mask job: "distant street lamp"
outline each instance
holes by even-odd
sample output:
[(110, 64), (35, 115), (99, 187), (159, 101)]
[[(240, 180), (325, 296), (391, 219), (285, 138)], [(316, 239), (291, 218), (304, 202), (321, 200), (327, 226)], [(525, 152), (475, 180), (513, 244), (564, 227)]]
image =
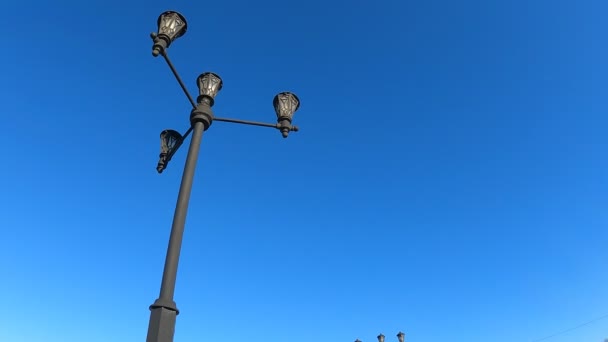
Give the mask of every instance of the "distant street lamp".
[[(399, 332), (396, 336), (398, 337), (398, 341), (401, 342), (405, 342), (405, 335), (403, 332)], [(385, 342), (385, 335), (382, 334), (382, 333), (377, 336), (378, 342)], [(355, 342), (362, 342), (361, 340), (357, 339), (356, 338)]]
[(193, 109), (190, 114), (190, 127), (183, 135), (174, 130), (163, 130), (160, 135), (161, 149), (156, 172), (161, 173), (167, 166), (172, 157), (182, 144), (187, 136), (192, 132), (192, 137), (187, 155), (173, 220), (164, 267), (159, 297), (150, 307), (151, 312), (147, 336), (147, 342), (172, 342), (174, 336), (176, 317), (179, 313), (174, 298), (174, 294), (178, 264), (184, 229), (190, 195), (203, 132), (209, 128), (213, 121), (219, 121), (274, 128), (280, 131), (283, 137), (287, 138), (290, 131), (298, 131), (297, 127), (292, 125), (292, 119), (300, 104), (298, 97), (294, 94), (289, 92), (281, 92), (274, 97), (273, 104), (277, 117), (277, 124), (215, 117), (211, 108), (214, 104), (215, 97), (222, 88), (223, 82), (217, 74), (206, 72), (198, 76), (197, 81), (199, 95), (195, 102), (182, 81), (178, 73), (168, 57), (167, 50), (172, 43), (187, 31), (187, 20), (179, 13), (172, 11), (168, 11), (161, 14), (158, 19), (158, 32), (150, 34), (153, 41), (152, 53), (154, 57), (162, 55), (191, 104)]

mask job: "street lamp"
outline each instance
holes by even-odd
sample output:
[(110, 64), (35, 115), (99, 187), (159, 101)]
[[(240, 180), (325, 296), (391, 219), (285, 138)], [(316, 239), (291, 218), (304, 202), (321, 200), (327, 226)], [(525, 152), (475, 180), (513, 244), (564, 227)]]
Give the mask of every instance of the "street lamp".
[[(398, 337), (398, 341), (401, 342), (405, 342), (405, 335), (403, 332), (399, 332), (396, 336)], [(384, 335), (381, 333), (377, 336), (378, 342), (385, 342), (385, 335)], [(357, 339), (356, 338), (355, 342), (362, 342), (361, 340)]]
[(293, 115), (300, 106), (300, 101), (295, 94), (288, 92), (281, 92), (274, 97), (273, 106), (277, 116), (277, 120), (275, 124), (234, 119), (216, 117), (212, 110), (218, 92), (222, 89), (223, 81), (217, 74), (209, 72), (202, 73), (197, 79), (199, 94), (195, 102), (187, 89), (169, 58), (167, 52), (169, 46), (187, 31), (187, 20), (179, 13), (172, 11), (168, 11), (161, 14), (158, 19), (158, 32), (150, 34), (153, 41), (152, 54), (155, 58), (161, 54), (166, 62), (193, 108), (190, 114), (190, 127), (183, 135), (174, 130), (163, 130), (160, 135), (161, 145), (157, 172), (162, 173), (175, 153), (190, 133), (193, 133), (187, 155), (173, 219), (164, 267), (159, 296), (150, 307), (151, 312), (147, 336), (147, 342), (173, 342), (176, 318), (179, 313), (174, 299), (174, 293), (180, 252), (193, 179), (203, 133), (216, 121), (235, 123), (274, 128), (280, 131), (283, 137), (287, 138), (290, 131), (298, 131), (297, 127), (292, 124)]

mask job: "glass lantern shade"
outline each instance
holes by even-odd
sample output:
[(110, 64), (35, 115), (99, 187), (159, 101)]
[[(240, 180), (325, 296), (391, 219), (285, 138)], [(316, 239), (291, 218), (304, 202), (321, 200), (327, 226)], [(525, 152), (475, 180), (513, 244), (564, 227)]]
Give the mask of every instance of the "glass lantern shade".
[(174, 130), (163, 130), (160, 135), (161, 145), (161, 155), (170, 155), (175, 149), (177, 146), (178, 148), (182, 141), (182, 135), (178, 132)]
[(287, 120), (291, 121), (294, 114), (298, 109), (300, 105), (300, 102), (298, 98), (295, 94), (288, 92), (283, 92), (276, 95), (273, 101), (273, 104), (278, 120)]
[(404, 342), (405, 336), (406, 335), (402, 332), (399, 332), (397, 335), (399, 342)]
[(159, 16), (158, 21), (158, 34), (168, 37), (170, 42), (172, 42), (186, 33), (187, 27), (187, 23), (184, 17), (180, 13), (173, 11), (166, 11)]
[(207, 72), (200, 75), (197, 80), (199, 91), (200, 96), (207, 96), (214, 99), (218, 92), (222, 89), (223, 83), (221, 79), (217, 74), (211, 72)]
[(385, 342), (385, 336), (382, 334), (381, 334), (377, 336), (379, 342)]

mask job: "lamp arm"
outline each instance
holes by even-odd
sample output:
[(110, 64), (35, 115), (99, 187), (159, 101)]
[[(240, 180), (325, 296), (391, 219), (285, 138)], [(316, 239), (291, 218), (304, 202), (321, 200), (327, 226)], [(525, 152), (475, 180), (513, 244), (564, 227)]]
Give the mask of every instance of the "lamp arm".
[[(226, 122), (233, 123), (249, 125), (264, 127), (268, 127), (278, 129), (280, 129), (284, 127), (279, 123), (274, 124), (268, 123), (259, 122), (244, 120), (237, 119), (225, 118), (214, 117), (214, 121)], [(296, 132), (300, 129), (296, 126), (291, 126), (289, 127), (290, 131)]]
[[(183, 91), (186, 96), (194, 109), (196, 108), (196, 104), (186, 87), (173, 64), (170, 59), (167, 53), (166, 49), (161, 49), (161, 53), (164, 59), (171, 70)], [(151, 37), (153, 41), (156, 38), (156, 34), (152, 34)]]

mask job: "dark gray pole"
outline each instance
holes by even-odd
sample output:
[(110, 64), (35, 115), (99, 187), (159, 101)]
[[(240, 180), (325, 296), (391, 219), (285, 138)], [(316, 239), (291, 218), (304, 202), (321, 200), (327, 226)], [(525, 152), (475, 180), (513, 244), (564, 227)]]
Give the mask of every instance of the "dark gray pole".
[(206, 125), (200, 121), (193, 122), (193, 132), (186, 161), (181, 183), (174, 215), (165, 262), (159, 298), (150, 307), (151, 312), (147, 337), (147, 342), (172, 342), (174, 336), (176, 317), (179, 312), (173, 299), (174, 295), (178, 265), (188, 207), (193, 181), (196, 166), (203, 134)]

